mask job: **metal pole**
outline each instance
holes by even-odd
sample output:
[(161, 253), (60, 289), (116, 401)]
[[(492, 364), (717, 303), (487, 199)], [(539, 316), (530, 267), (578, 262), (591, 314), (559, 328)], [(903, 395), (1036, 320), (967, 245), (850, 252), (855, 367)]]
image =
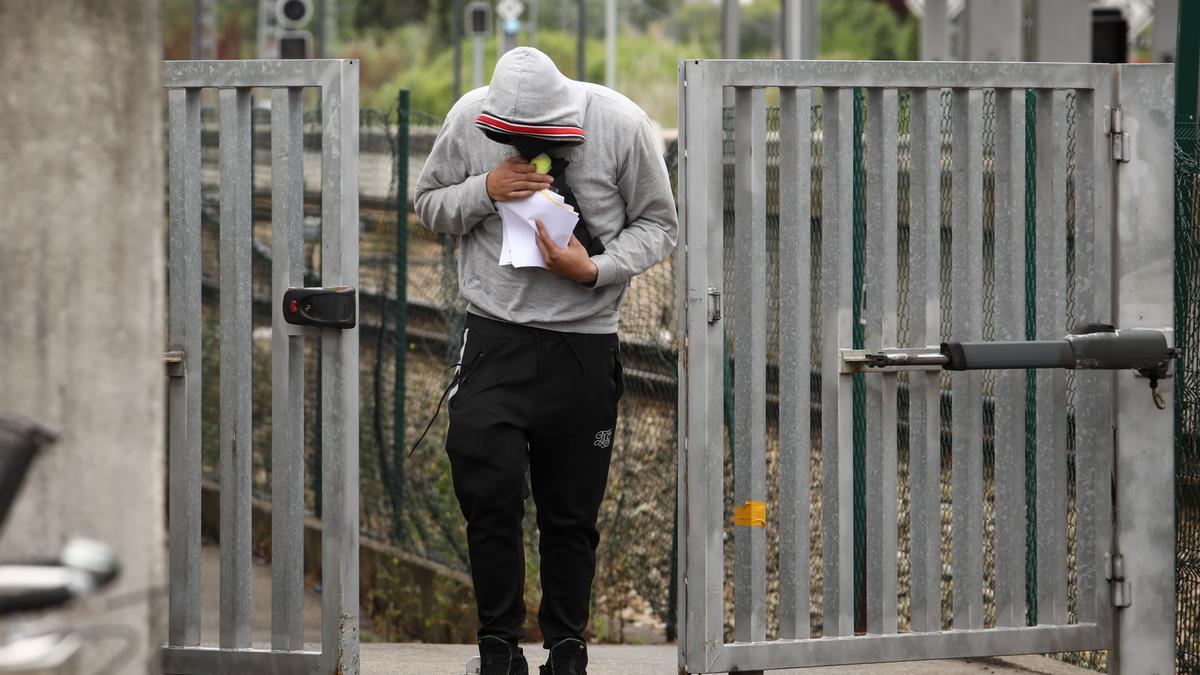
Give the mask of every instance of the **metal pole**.
[(215, 15), (214, 0), (194, 0), (194, 13), (192, 50), (193, 60), (210, 60), (216, 58), (215, 41)]
[(1018, 0), (976, 0), (964, 4), (967, 60), (975, 61), (1020, 61), (1022, 57), (1022, 3)]
[(527, 32), (528, 40), (529, 47), (536, 47), (537, 41), (538, 11), (538, 0), (525, 0), (530, 12), (529, 16)]
[(576, 57), (576, 79), (580, 81), (586, 81), (586, 4), (585, 0), (577, 0), (576, 4), (577, 10), (577, 34)]
[(462, 95), (462, 33), (463, 15), (462, 0), (453, 0), (452, 14), (453, 13), (452, 28), (454, 47), (453, 97), (456, 102)]
[(727, 59), (737, 59), (740, 55), (740, 42), (739, 38), (740, 22), (740, 5), (738, 0), (722, 0), (721, 36), (722, 58)]
[(606, 0), (606, 20), (605, 25), (606, 47), (606, 70), (605, 85), (610, 88), (616, 88), (616, 62), (617, 4), (616, 0)]
[(949, 22), (947, 0), (926, 0), (924, 4), (924, 13), (921, 30), (921, 59), (927, 61), (950, 60)]
[[(740, 42), (739, 38), (740, 24), (740, 7), (739, 0), (722, 0), (721, 31), (721, 38), (722, 58), (729, 59), (738, 59), (740, 54)], [(722, 88), (723, 107), (727, 108), (733, 106), (733, 90), (729, 88)]]
[(1034, 35), (1034, 59), (1043, 62), (1090, 62), (1092, 54), (1091, 0), (1036, 0), (1034, 7), (1033, 31)]
[(818, 58), (819, 50), (819, 10), (817, 0), (781, 0), (782, 57), (789, 60), (802, 59), (810, 60)]
[(1176, 112), (1177, 118), (1187, 123), (1195, 123), (1200, 102), (1198, 95), (1200, 72), (1200, 3), (1192, 2), (1182, 2), (1178, 12), (1178, 34), (1176, 57)]
[(337, 0), (325, 0), (322, 4), (322, 31), (321, 50), (322, 58), (335, 58), (338, 28), (338, 19)]
[(270, 59), (277, 58), (277, 48), (275, 14), (275, 0), (259, 0), (258, 13), (257, 58), (262, 59)]
[(513, 49), (516, 45), (516, 33), (510, 33), (502, 27), (501, 34), (501, 45), (499, 54), (502, 55)]
[[(393, 435), (392, 478), (393, 503), (402, 507), (404, 498), (404, 464), (406, 451), (405, 400), (406, 395), (407, 307), (408, 193), (410, 94), (408, 90), (403, 89), (399, 91), (398, 108), (398, 129), (396, 157), (397, 192), (396, 249), (396, 309), (393, 339), (394, 366), (393, 399)], [(393, 525), (399, 541), (404, 541), (403, 521), (398, 510), (393, 515)]]
[(474, 63), (473, 72), (474, 76), (473, 83), (474, 88), (478, 88), (484, 85), (484, 54), (485, 42), (483, 36), (475, 36), (473, 44), (473, 59)]
[[(1116, 378), (1115, 460), (1115, 551), (1114, 578), (1123, 583), (1129, 605), (1115, 611), (1115, 642), (1108, 654), (1110, 673), (1171, 673), (1175, 666), (1175, 516), (1174, 491), (1168, 488), (1175, 479), (1173, 406), (1159, 411), (1146, 390), (1146, 381), (1124, 374)], [(1117, 164), (1114, 245), (1119, 246), (1112, 258), (1121, 262), (1112, 271), (1118, 278), (1113, 290), (1114, 324), (1122, 326), (1170, 327), (1174, 322), (1173, 263), (1173, 126), (1168, 113), (1173, 105), (1169, 66), (1140, 65), (1119, 67), (1119, 96), (1125, 128), (1136, 130), (1136, 149), (1129, 162)], [(1158, 390), (1166, 399), (1165, 405), (1174, 406), (1174, 387), (1159, 384)], [(1181, 27), (1183, 14), (1198, 3), (1181, 3)]]
[(1172, 63), (1176, 62), (1177, 47), (1176, 42), (1180, 4), (1178, 0), (1155, 0), (1154, 7), (1154, 19), (1152, 37), (1152, 48), (1151, 61), (1155, 62)]

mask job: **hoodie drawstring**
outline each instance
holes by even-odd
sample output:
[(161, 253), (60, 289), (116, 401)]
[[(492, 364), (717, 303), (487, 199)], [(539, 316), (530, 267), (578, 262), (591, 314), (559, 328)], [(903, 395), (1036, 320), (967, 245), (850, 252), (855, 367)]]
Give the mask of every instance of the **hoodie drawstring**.
[(472, 361), (470, 366), (464, 368), (462, 362), (453, 364), (446, 368), (447, 372), (450, 368), (460, 368), (455, 376), (443, 391), (433, 415), (429, 420), (425, 428), (411, 447), (409, 454), (410, 458), (423, 440), (440, 414), (440, 411), (450, 392), (456, 387), (463, 383), (469, 375), (471, 371), (484, 355), (484, 352), (480, 351)]

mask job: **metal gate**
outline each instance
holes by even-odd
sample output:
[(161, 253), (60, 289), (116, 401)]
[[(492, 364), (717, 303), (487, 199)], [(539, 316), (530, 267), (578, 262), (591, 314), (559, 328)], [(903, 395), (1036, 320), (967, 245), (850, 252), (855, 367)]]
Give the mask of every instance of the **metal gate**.
[[(985, 340), (1058, 340), (1068, 333), (1068, 302), (1076, 321), (1158, 329), (1172, 325), (1172, 77), (1170, 67), (1049, 64), (727, 61), (689, 61), (680, 65), (682, 238), (677, 255), (684, 348), (680, 362), (680, 668), (690, 673), (747, 672), (802, 666), (1107, 649), (1110, 672), (1167, 673), (1173, 669), (1173, 589), (1172, 415), (1156, 408), (1147, 385), (1132, 372), (1039, 370), (964, 371), (863, 372), (863, 351)], [(722, 201), (727, 173), (733, 172), (732, 270), (727, 266)], [(855, 556), (855, 507), (863, 510), (865, 555)], [(734, 101), (732, 139), (723, 138), (723, 98)], [(778, 97), (778, 131), (767, 132), (767, 97)], [(994, 122), (984, 128), (984, 98), (995, 102)], [(865, 122), (856, 121), (854, 97), (865, 94)], [(986, 466), (984, 430), (991, 430), (994, 462)], [(1067, 135), (1067, 97), (1073, 97), (1074, 135)], [(778, 194), (768, 194), (768, 171), (778, 170)], [(907, 581), (906, 610), (897, 604), (900, 577)], [(1026, 125), (1027, 92), (1037, 103), (1030, 127)], [(898, 506), (898, 481), (907, 481), (909, 500)], [(897, 121), (902, 96), (908, 113), (902, 134)], [(733, 406), (726, 409), (726, 378), (733, 379)], [(985, 569), (985, 537), (997, 553)], [(907, 542), (898, 540), (898, 522), (909, 522)], [(731, 139), (735, 149), (731, 168), (722, 146)], [(777, 227), (768, 227), (768, 209), (777, 205)], [(899, 448), (908, 447), (904, 472), (898, 471)], [(1026, 430), (1036, 451), (1026, 464)], [(856, 232), (855, 208), (866, 211)]]
[[(358, 63), (352, 60), (166, 62), (163, 76), (169, 99), (169, 477), (169, 623), (163, 670), (169, 673), (358, 673), (358, 336), (353, 299), (358, 280)], [(251, 645), (251, 269), (252, 225), (251, 88), (271, 89), (271, 170), (272, 390), (271, 648)], [(201, 90), (219, 89), (220, 177), (220, 633), (218, 646), (200, 645), (201, 454)], [(304, 439), (304, 341), (319, 338), (321, 371), (320, 430), (322, 441), (322, 636), (319, 650), (303, 643)], [(321, 223), (320, 278), (326, 289), (303, 289), (303, 89), (319, 87), (321, 106)]]

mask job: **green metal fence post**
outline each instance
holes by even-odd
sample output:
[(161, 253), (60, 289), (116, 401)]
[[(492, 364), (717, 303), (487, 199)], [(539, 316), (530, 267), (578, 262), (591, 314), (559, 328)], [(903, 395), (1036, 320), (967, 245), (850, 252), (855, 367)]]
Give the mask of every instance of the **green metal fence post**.
[(1179, 9), (1176, 52), (1175, 183), (1175, 343), (1182, 353), (1175, 381), (1175, 430), (1176, 592), (1178, 611), (1176, 619), (1176, 671), (1192, 673), (1197, 664), (1195, 633), (1195, 551), (1196, 534), (1193, 520), (1181, 514), (1181, 507), (1195, 503), (1196, 437), (1192, 429), (1197, 415), (1194, 392), (1194, 378), (1189, 376), (1197, 367), (1195, 348), (1196, 316), (1192, 307), (1197, 289), (1196, 260), (1195, 168), (1200, 160), (1197, 131), (1198, 90), (1200, 86), (1200, 2), (1180, 2)]
[[(404, 499), (404, 464), (406, 448), (405, 403), (406, 394), (407, 306), (408, 205), (409, 131), (410, 114), (410, 91), (401, 89), (398, 96), (398, 119), (396, 161), (397, 190), (396, 245), (396, 301), (393, 342), (394, 355), (393, 414), (393, 449), (391, 487), (393, 491), (393, 504), (402, 506)], [(398, 540), (402, 540), (403, 529), (399, 511), (393, 515), (393, 524)]]
[(1179, 8), (1179, 20), (1177, 42), (1176, 83), (1176, 116), (1184, 116), (1191, 124), (1196, 121), (1197, 108), (1200, 103), (1198, 92), (1200, 73), (1200, 3), (1190, 2), (1181, 2)]

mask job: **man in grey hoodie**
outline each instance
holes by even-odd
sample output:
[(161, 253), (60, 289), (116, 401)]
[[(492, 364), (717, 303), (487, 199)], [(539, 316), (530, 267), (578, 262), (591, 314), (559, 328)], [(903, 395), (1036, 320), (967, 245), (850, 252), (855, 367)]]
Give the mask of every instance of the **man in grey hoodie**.
[[(524, 559), (521, 530), (528, 468), (540, 534), (542, 598), (538, 619), (550, 657), (542, 673), (584, 674), (588, 655), (581, 635), (586, 628), (599, 534), (595, 523), (606, 484), (622, 381), (617, 334), (620, 308), (630, 279), (666, 257), (675, 245), (678, 223), (667, 173), (650, 120), (634, 102), (609, 88), (565, 78), (546, 55), (532, 48), (516, 48), (499, 59), (490, 86), (468, 92), (450, 110), (416, 186), (415, 211), (428, 229), (460, 237), (460, 294), (469, 304), (460, 363), (450, 394), (450, 425), (446, 443), (456, 495), (467, 522), (469, 552), (480, 622), (479, 641), (484, 675), (522, 675), (528, 668), (517, 642), (524, 636)], [(560, 248), (539, 228), (538, 244), (547, 268), (518, 268), (498, 265), (503, 235), (496, 203), (522, 198), (544, 188), (558, 191), (582, 216), (568, 247)], [(537, 173), (529, 160), (543, 151), (553, 159), (549, 176)]]

